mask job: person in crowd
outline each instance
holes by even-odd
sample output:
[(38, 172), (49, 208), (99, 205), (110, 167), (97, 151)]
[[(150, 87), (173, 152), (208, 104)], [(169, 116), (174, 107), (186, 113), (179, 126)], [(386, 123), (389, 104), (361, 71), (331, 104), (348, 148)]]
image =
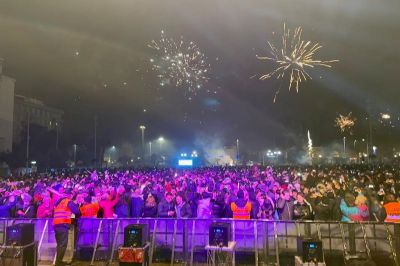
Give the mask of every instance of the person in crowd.
[(171, 218), (175, 217), (176, 213), (175, 212), (175, 208), (173, 200), (173, 196), (171, 192), (167, 192), (164, 199), (159, 203), (157, 212), (158, 216), (158, 217), (165, 218)]
[(296, 220), (310, 220), (313, 218), (313, 214), (311, 205), (305, 199), (304, 193), (300, 192), (296, 194), (296, 201), (294, 201), (293, 212), (293, 219)]
[(252, 209), (252, 205), (250, 201), (246, 199), (245, 198), (245, 194), (243, 190), (239, 190), (237, 193), (237, 199), (236, 201), (231, 203), (231, 209), (233, 214), (233, 218), (236, 219), (250, 219), (250, 214)]
[(142, 196), (140, 188), (136, 188), (133, 192), (132, 194), (131, 201), (131, 217), (135, 218), (142, 217), (143, 213), (144, 205), (143, 194)]
[(215, 191), (214, 191), (211, 199), (212, 209), (212, 217), (215, 218), (219, 218), (223, 217), (224, 207), (224, 200), (223, 195), (218, 193)]
[(344, 222), (350, 222), (354, 220), (358, 220), (361, 219), (360, 210), (356, 205), (355, 200), (356, 202), (355, 196), (351, 193), (347, 192), (345, 195), (344, 199), (342, 199), (340, 205), (340, 209), (342, 213), (342, 219), (340, 219)]
[(332, 208), (330, 200), (328, 197), (318, 197), (320, 198), (316, 198), (314, 202), (315, 206), (313, 209), (314, 209), (314, 220), (321, 221), (329, 221), (333, 220)]
[(293, 220), (293, 214), (294, 202), (290, 194), (290, 191), (286, 190), (284, 190), (281, 194), (277, 201), (277, 209), (280, 221), (281, 220)]
[(66, 190), (66, 194), (62, 194), (58, 191), (52, 190), (53, 194), (57, 195), (57, 199), (54, 204), (54, 213), (53, 226), (55, 234), (56, 244), (57, 242), (56, 255), (55, 266), (62, 266), (66, 265), (63, 261), (64, 256), (67, 248), (68, 242), (68, 234), (71, 227), (72, 221), (72, 216), (79, 217), (80, 215), (79, 207), (77, 202), (72, 201), (72, 194)]
[(115, 198), (114, 195), (114, 188), (112, 188), (109, 195), (109, 193), (104, 193), (100, 202), (99, 205), (103, 212), (103, 218), (115, 218), (116, 216), (114, 212), (114, 208), (115, 206), (118, 202), (120, 197), (120, 193), (117, 192)]
[[(50, 211), (61, 196), (67, 192), (75, 195), (83, 217), (93, 218), (136, 217), (186, 217), (186, 206), (190, 206), (192, 216), (206, 219), (215, 218), (230, 218), (237, 217), (237, 207), (242, 208), (241, 204), (251, 202), (250, 219), (274, 219), (279, 220), (312, 219), (324, 221), (336, 220), (351, 221), (364, 221), (368, 219), (374, 221), (398, 222), (400, 195), (400, 167), (378, 165), (372, 170), (368, 165), (358, 166), (349, 165), (345, 167), (338, 166), (310, 167), (266, 167), (207, 167), (185, 170), (161, 168), (155, 169), (138, 169), (134, 170), (112, 169), (91, 171), (57, 170), (52, 173), (16, 175), (0, 179), (0, 217), (13, 218), (51, 218), (55, 215)], [(48, 187), (54, 187), (60, 195), (53, 193), (49, 204)], [(231, 203), (236, 204), (234, 215)], [(312, 205), (310, 214), (307, 210)]]
[(376, 196), (377, 195), (371, 195), (370, 197), (369, 204), (370, 220), (373, 221), (381, 222), (385, 221), (387, 214), (385, 209)]
[(211, 196), (208, 192), (204, 191), (201, 195), (201, 197), (198, 201), (197, 208), (197, 218), (204, 219), (210, 219), (212, 216), (212, 211)]
[(36, 214), (36, 211), (34, 206), (32, 203), (32, 197), (27, 193), (23, 193), (21, 196), (21, 200), (17, 205), (17, 209), (16, 214), (18, 218), (35, 218)]
[(251, 218), (256, 219), (265, 219), (272, 220), (275, 209), (273, 200), (268, 196), (264, 194), (260, 193), (258, 194), (256, 201), (252, 205)]
[(100, 208), (98, 200), (96, 197), (92, 197), (88, 195), (85, 198), (84, 196), (84, 201), (82, 205), (80, 207), (81, 217), (84, 218), (97, 218), (98, 214)]
[(125, 188), (122, 186), (120, 186), (119, 189), (119, 193), (121, 193), (121, 195), (119, 198), (119, 200), (115, 206), (115, 217), (120, 218), (128, 218), (130, 215), (130, 201), (131, 199), (129, 194), (125, 192)]
[(47, 196), (42, 197), (42, 201), (40, 205), (38, 207), (36, 217), (39, 218), (49, 218), (53, 217), (53, 206), (51, 206), (51, 199), (50, 197), (46, 195)]
[(10, 193), (7, 192), (5, 196), (1, 199), (0, 210), (0, 218), (9, 218), (13, 217), (12, 212), (13, 214), (13, 210), (15, 207), (17, 202), (16, 201), (16, 197), (11, 193), (11, 195), (9, 195)]
[(155, 199), (153, 195), (149, 194), (145, 202), (145, 204), (143, 210), (143, 214), (142, 216), (146, 218), (146, 217), (153, 218), (157, 217), (157, 204)]
[(359, 211), (358, 210), (358, 215), (352, 217), (352, 221), (368, 221), (369, 219), (369, 209), (366, 203), (367, 203), (367, 199), (363, 194), (359, 194), (356, 198), (355, 200), (355, 204), (357, 207)]
[(385, 199), (385, 203), (384, 207), (386, 211), (387, 216), (385, 220), (385, 222), (389, 222), (400, 223), (400, 202), (398, 201), (396, 201), (395, 196), (392, 194), (390, 193), (386, 195)]
[(178, 192), (176, 196), (176, 203), (175, 208), (176, 218), (188, 218), (192, 217), (192, 213), (191, 206), (186, 202), (186, 198), (184, 194), (182, 192)]

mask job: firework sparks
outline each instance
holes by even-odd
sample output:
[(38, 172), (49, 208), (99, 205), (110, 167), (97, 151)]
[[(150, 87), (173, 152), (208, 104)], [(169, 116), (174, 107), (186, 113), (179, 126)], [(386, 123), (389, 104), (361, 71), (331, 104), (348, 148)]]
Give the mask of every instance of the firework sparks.
[[(274, 77), (277, 79), (282, 79), (289, 75), (289, 92), (294, 85), (298, 93), (300, 83), (312, 78), (305, 68), (313, 68), (317, 66), (321, 66), (329, 68), (331, 67), (330, 63), (338, 62), (338, 60), (323, 61), (314, 59), (315, 53), (323, 47), (320, 44), (302, 40), (302, 28), (300, 27), (295, 28), (293, 32), (284, 24), (281, 47), (279, 48), (270, 42), (268, 42), (271, 51), (272, 57), (264, 56), (257, 56), (258, 59), (263, 60), (267, 60), (275, 62), (277, 66), (272, 72), (260, 76), (259, 80), (265, 80)], [(275, 93), (274, 103), (280, 90), (280, 87)]]
[(210, 66), (206, 61), (206, 57), (200, 50), (196, 44), (193, 41), (186, 43), (181, 36), (180, 40), (176, 41), (172, 38), (168, 38), (163, 30), (161, 33), (161, 39), (157, 41), (153, 40), (147, 45), (156, 52), (156, 56), (150, 59), (153, 71), (157, 72), (160, 79), (160, 85), (163, 86), (170, 84), (177, 87), (186, 86), (189, 93), (193, 93), (202, 88), (209, 79), (208, 75)]
[(309, 129), (307, 132), (308, 142), (308, 150), (310, 158), (312, 157), (313, 146), (311, 137)]
[(335, 120), (335, 125), (340, 129), (342, 133), (349, 130), (349, 132), (354, 125), (356, 120), (356, 119), (351, 116), (352, 113), (350, 112), (347, 116), (343, 115), (340, 114)]

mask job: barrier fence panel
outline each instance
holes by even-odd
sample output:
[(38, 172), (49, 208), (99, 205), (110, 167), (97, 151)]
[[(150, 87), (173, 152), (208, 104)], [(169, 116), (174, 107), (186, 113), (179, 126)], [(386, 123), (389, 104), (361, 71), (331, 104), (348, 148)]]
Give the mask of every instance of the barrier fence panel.
[[(144, 223), (148, 225), (150, 242), (155, 241), (148, 252), (152, 253), (154, 262), (162, 260), (169, 262), (175, 260), (188, 263), (201, 261), (205, 254), (204, 248), (208, 243), (209, 226), (214, 222), (226, 222), (231, 223), (231, 236), (237, 243), (236, 250), (237, 254), (248, 254), (248, 258), (257, 263), (268, 261), (275, 257), (277, 252), (295, 254), (297, 247), (297, 236), (320, 238), (322, 239), (325, 256), (341, 254), (346, 246), (348, 254), (357, 254), (361, 253), (374, 255), (383, 254), (392, 257), (394, 261), (400, 254), (400, 224), (368, 222), (362, 224), (358, 223), (346, 223), (319, 221), (298, 221), (237, 220), (227, 219), (176, 219), (128, 218), (126, 219), (78, 219), (76, 227), (76, 236), (75, 243), (69, 243), (69, 254), (82, 248), (92, 248), (95, 252), (93, 260), (111, 261), (116, 259), (118, 247), (122, 246), (124, 241), (124, 228), (130, 224)], [(56, 247), (52, 219), (0, 219), (0, 237), (1, 245), (5, 244), (7, 226), (20, 223), (35, 223), (35, 239), (38, 243), (39, 261), (50, 261), (54, 258)], [(343, 243), (341, 231), (341, 224), (344, 234), (345, 243)], [(277, 239), (275, 239), (274, 227), (276, 230)]]

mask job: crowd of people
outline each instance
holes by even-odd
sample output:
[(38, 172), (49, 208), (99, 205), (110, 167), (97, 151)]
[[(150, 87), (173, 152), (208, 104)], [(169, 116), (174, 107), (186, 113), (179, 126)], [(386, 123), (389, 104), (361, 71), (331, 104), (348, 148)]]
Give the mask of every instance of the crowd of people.
[(126, 170), (117, 169), (68, 171), (5, 177), (0, 178), (0, 218), (57, 218), (55, 210), (63, 199), (68, 198), (75, 208), (74, 215), (78, 217), (107, 218), (150, 217), (175, 218), (224, 218), (247, 219), (348, 221), (377, 221), (400, 222), (400, 169), (391, 167), (344, 166), (326, 167), (217, 167), (186, 169), (148, 169)]

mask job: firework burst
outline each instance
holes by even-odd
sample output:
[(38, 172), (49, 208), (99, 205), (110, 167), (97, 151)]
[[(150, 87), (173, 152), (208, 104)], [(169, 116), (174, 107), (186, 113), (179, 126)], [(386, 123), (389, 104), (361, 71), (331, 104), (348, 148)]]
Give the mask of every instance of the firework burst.
[(339, 128), (342, 133), (347, 132), (345, 131), (350, 131), (350, 134), (352, 128), (355, 124), (356, 119), (352, 117), (352, 113), (351, 112), (347, 115), (348, 116), (339, 114), (339, 118), (338, 116), (335, 120), (335, 126)]
[(188, 93), (193, 93), (202, 88), (209, 79), (208, 75), (210, 66), (206, 61), (206, 58), (199, 48), (193, 41), (185, 42), (182, 37), (177, 41), (172, 38), (168, 38), (165, 33), (161, 30), (161, 37), (159, 41), (152, 40), (147, 46), (155, 51), (155, 57), (150, 59), (153, 71), (157, 72), (160, 79), (160, 86), (171, 85), (178, 87), (186, 87)]
[[(284, 25), (281, 47), (278, 48), (270, 42), (268, 43), (272, 57), (264, 56), (257, 56), (258, 59), (272, 61), (276, 63), (277, 67), (271, 72), (260, 76), (259, 80), (265, 80), (274, 77), (277, 79), (282, 79), (289, 75), (289, 92), (294, 85), (298, 93), (299, 89), (300, 83), (312, 78), (305, 68), (313, 68), (317, 66), (321, 66), (330, 68), (331, 67), (330, 63), (338, 62), (338, 60), (323, 61), (314, 59), (315, 53), (323, 47), (320, 44), (302, 40), (302, 27), (297, 27), (292, 31)], [(276, 101), (276, 97), (280, 90), (280, 88), (275, 91), (274, 103)]]

